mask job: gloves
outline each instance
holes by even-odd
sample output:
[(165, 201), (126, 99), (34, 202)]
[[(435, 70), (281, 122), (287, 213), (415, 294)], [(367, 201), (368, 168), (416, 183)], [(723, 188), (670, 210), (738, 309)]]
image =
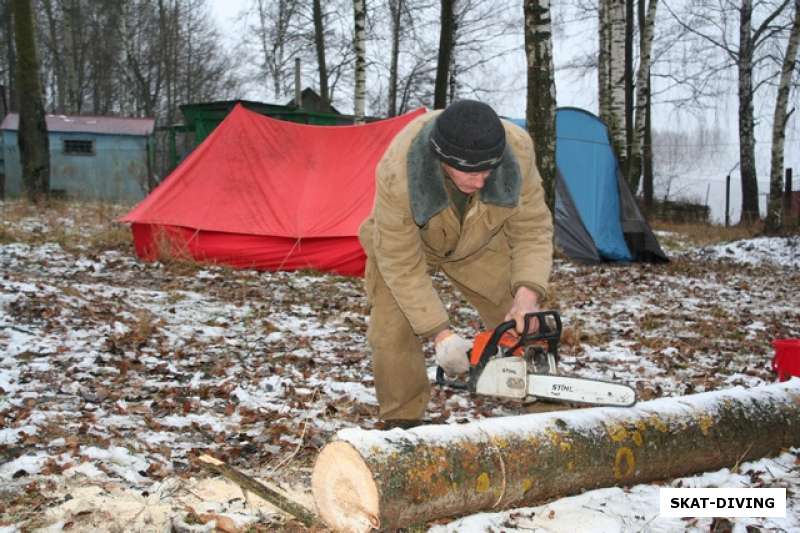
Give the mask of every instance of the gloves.
[(447, 376), (451, 377), (468, 372), (469, 367), (469, 358), (468, 354), (472, 347), (471, 343), (456, 334), (451, 334), (435, 344), (435, 358), (437, 363), (444, 371)]

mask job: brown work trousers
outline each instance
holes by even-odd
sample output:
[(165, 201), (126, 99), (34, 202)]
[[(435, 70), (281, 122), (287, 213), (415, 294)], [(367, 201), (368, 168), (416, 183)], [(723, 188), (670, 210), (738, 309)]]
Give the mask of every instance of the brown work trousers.
[[(423, 417), (430, 397), (430, 384), (427, 374), (421, 339), (414, 333), (409, 322), (398, 306), (390, 290), (384, 281), (373, 259), (368, 258), (365, 276), (368, 299), (371, 306), (370, 319), (367, 335), (372, 352), (373, 371), (380, 418), (387, 420), (415, 420)], [(513, 299), (510, 290), (495, 303), (475, 292), (467, 286), (448, 277), (450, 281), (479, 313), (486, 328), (493, 328), (502, 321), (512, 305)], [(506, 285), (510, 287), (510, 280)]]

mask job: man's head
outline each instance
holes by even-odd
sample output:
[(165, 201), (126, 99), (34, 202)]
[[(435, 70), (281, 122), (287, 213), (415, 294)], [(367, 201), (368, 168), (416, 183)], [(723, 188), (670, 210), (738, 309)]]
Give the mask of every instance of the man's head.
[(471, 100), (460, 100), (447, 107), (436, 119), (430, 140), (432, 150), (445, 165), (463, 173), (484, 173), (497, 167), (501, 162), (505, 146), (505, 131), (499, 118), (491, 107), (483, 103)]

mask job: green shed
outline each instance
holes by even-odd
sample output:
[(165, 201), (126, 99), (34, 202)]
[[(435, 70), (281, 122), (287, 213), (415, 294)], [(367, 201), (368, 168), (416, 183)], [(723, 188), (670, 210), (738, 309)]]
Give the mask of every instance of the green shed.
[[(176, 136), (178, 132), (193, 134), (191, 148), (196, 147), (219, 125), (235, 106), (239, 102), (247, 109), (272, 118), (305, 124), (322, 125), (351, 125), (355, 122), (353, 115), (344, 115), (339, 113), (331, 105), (323, 106), (331, 112), (322, 111), (319, 97), (311, 88), (306, 88), (301, 96), (302, 107), (297, 107), (293, 99), (286, 105), (273, 104), (246, 100), (230, 100), (185, 104), (179, 107), (184, 117), (184, 124), (165, 127), (169, 134), (169, 156), (173, 169), (179, 161)], [(367, 123), (379, 119), (375, 117), (366, 117)]]

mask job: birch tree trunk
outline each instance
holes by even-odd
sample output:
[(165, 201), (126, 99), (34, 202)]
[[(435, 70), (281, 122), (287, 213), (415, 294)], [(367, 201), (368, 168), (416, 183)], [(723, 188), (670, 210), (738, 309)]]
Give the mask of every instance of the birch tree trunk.
[(599, 115), (608, 128), (612, 144), (620, 163), (620, 167), (624, 169), (626, 164), (625, 139), (625, 26), (625, 0), (600, 0), (599, 9), (599, 65), (598, 74), (599, 96)]
[(610, 0), (609, 23), (610, 27), (609, 68), (609, 112), (607, 124), (609, 128), (615, 151), (619, 160), (620, 168), (625, 170), (627, 163), (627, 157), (625, 127), (625, 37), (625, 6), (626, 0)]
[(533, 140), (537, 164), (542, 180), (548, 206), (553, 212), (555, 200), (555, 133), (556, 90), (554, 76), (552, 45), (552, 32), (549, 0), (526, 0), (524, 4), (525, 30), (525, 42), (528, 74), (526, 119), (528, 130)]
[(794, 0), (794, 17), (784, 57), (776, 101), (773, 120), (771, 162), (770, 171), (770, 192), (764, 231), (769, 234), (778, 233), (782, 225), (782, 196), (783, 190), (782, 183), (784, 159), (785, 129), (789, 116), (787, 112), (788, 100), (791, 87), (790, 84), (794, 68), (800, 36), (800, 0)]
[(15, 26), (15, 41), (17, 53), (17, 76), (20, 94), (25, 95), (20, 100), (19, 124), (17, 137), (22, 169), (22, 185), (28, 199), (35, 202), (45, 199), (49, 196), (50, 163), (49, 158), (49, 142), (42, 98), (42, 90), (39, 73), (39, 65), (36, 52), (34, 23), (30, 0), (13, 0), (12, 4)]
[(599, 0), (598, 9), (598, 44), (599, 48), (598, 57), (598, 113), (600, 118), (607, 124), (610, 116), (610, 45), (611, 40), (610, 35), (610, 8), (609, 4), (610, 0)]
[(325, 49), (325, 33), (324, 20), (321, 3), (321, 0), (313, 0), (313, 15), (315, 34), (315, 45), (317, 58), (320, 96), (323, 101), (329, 104), (330, 100)]
[[(634, 49), (633, 38), (635, 29), (634, 12), (633, 8), (635, 0), (625, 0), (625, 52), (624, 57), (625, 61), (624, 65), (625, 69), (624, 82), (624, 102), (625, 106), (624, 123), (625, 131), (626, 163), (622, 170), (628, 183), (631, 184), (633, 180), (630, 157), (634, 140), (634, 72), (633, 53)], [(633, 189), (633, 193), (636, 194), (636, 189)]]
[(800, 378), (789, 381), (751, 389), (736, 389), (649, 401), (628, 409), (594, 408), (487, 419), (464, 425), (418, 427), (411, 430), (367, 431), (356, 429), (343, 430), (321, 451), (312, 473), (312, 490), (321, 518), (336, 531), (368, 531), (372, 528), (397, 528), (452, 516), (526, 506), (590, 489), (619, 485), (625, 486), (684, 476), (703, 471), (711, 471), (761, 457), (772, 456), (789, 447), (800, 445)]
[(365, 0), (353, 0), (354, 9), (355, 41), (354, 45), (356, 57), (355, 62), (355, 90), (354, 113), (354, 123), (359, 124), (364, 122), (366, 93), (366, 9)]
[[(657, 5), (657, 0), (650, 0), (645, 16), (645, 0), (638, 0), (640, 26), (639, 43), (639, 66), (636, 79), (636, 91), (635, 118), (629, 163), (630, 172), (628, 177), (631, 188), (634, 192), (638, 190), (640, 177), (642, 173), (643, 146), (646, 135), (644, 130), (647, 126), (645, 118), (650, 102), (650, 82), (649, 77), (651, 62), (651, 54)], [(652, 203), (652, 190), (650, 195)]]
[(753, 101), (753, 43), (751, 27), (752, 9), (752, 0), (742, 0), (740, 11), (740, 24), (739, 28), (740, 46), (737, 66), (738, 72), (738, 116), (740, 143), (740, 168), (742, 199), (741, 223), (750, 223), (759, 219), (758, 190), (755, 162), (754, 116)]
[(454, 6), (455, 0), (441, 0), (440, 29), (440, 35), (436, 75), (434, 89), (434, 109), (444, 109), (447, 105), (447, 95), (449, 84), (449, 77), (454, 43), (455, 27), (455, 19)]

